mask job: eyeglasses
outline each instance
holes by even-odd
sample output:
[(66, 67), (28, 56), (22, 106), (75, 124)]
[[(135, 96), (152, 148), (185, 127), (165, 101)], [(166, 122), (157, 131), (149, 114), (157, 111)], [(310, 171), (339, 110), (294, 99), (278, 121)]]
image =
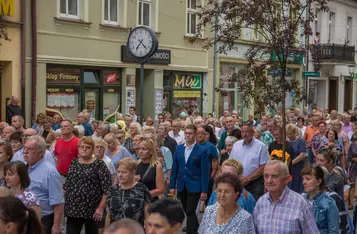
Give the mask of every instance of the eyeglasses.
[(103, 146), (95, 146), (96, 149), (101, 150), (105, 149), (105, 147)]
[(194, 135), (196, 133), (190, 132), (186, 132), (183, 134), (188, 135)]

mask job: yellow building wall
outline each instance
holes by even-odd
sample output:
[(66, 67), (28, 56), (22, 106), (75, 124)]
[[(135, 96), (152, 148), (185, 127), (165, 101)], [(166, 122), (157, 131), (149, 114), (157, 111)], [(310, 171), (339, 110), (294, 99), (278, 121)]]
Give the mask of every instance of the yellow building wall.
[(21, 22), (20, 7), (20, 0), (14, 0), (13, 8), (14, 16), (6, 16), (2, 15), (2, 20), (6, 22), (7, 30), (8, 34), (11, 41), (7, 41), (1, 40), (0, 53), (0, 62), (2, 65), (2, 75), (0, 84), (1, 92), (1, 114), (0, 119), (5, 121), (6, 109), (6, 98), (11, 98), (12, 95), (20, 96), (19, 97), (21, 101), (21, 81), (20, 83), (21, 75), (21, 27), (20, 20)]
[[(120, 53), (121, 46), (126, 44), (129, 29), (137, 26), (137, 18), (138, 1), (126, 0), (120, 1), (119, 19), (121, 27), (103, 27), (103, 0), (80, 0), (80, 3), (86, 10), (80, 19), (86, 23), (57, 21), (54, 17), (59, 17), (58, 0), (50, 1), (37, 1), (37, 23), (38, 57), (36, 97), (36, 113), (43, 111), (46, 105), (46, 64), (61, 64), (81, 66), (139, 68), (139, 64), (122, 63)], [(186, 71), (197, 72), (209, 72), (208, 83), (212, 84), (212, 51), (202, 50), (202, 42), (189, 43), (185, 36), (186, 28), (186, 0), (178, 1), (152, 0), (151, 27), (156, 31), (159, 41), (159, 49), (171, 49), (171, 65), (145, 65), (145, 69)], [(31, 32), (29, 26), (27, 32), (28, 43), (26, 55), (27, 67), (31, 67), (31, 50), (30, 46)], [(27, 82), (31, 77), (31, 69), (26, 70)], [(210, 85), (209, 90), (209, 97), (214, 90)], [(30, 99), (27, 99), (27, 106), (30, 107)], [(208, 103), (209, 111), (211, 111), (212, 104)], [(31, 12), (28, 7), (27, 12), (28, 18)], [(28, 107), (26, 111), (29, 115), (30, 110)]]

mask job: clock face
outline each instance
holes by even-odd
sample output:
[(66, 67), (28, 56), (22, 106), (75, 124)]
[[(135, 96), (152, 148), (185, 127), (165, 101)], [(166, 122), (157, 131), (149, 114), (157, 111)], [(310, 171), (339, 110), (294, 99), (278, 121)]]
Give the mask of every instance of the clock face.
[(131, 33), (128, 40), (129, 48), (129, 49), (134, 56), (141, 58), (147, 56), (152, 50), (154, 45), (153, 40), (153, 38), (151, 34), (147, 29), (143, 27), (139, 27), (139, 28), (134, 29)]

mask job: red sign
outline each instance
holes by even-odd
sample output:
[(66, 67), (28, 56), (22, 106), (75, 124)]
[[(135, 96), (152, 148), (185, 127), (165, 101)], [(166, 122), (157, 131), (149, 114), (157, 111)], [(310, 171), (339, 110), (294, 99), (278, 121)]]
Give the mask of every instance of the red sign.
[(110, 73), (108, 74), (107, 74), (105, 78), (107, 84), (108, 83), (115, 83), (117, 79), (117, 74), (115, 73)]

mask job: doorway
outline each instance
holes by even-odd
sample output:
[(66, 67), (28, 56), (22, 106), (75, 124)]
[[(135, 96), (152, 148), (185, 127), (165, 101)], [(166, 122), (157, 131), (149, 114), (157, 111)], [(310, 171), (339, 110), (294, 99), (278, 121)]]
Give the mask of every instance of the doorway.
[(329, 81), (329, 96), (328, 100), (329, 104), (329, 111), (336, 110), (338, 110), (338, 79), (334, 77), (331, 77)]
[(349, 77), (345, 77), (345, 82), (344, 103), (344, 111), (348, 111), (348, 110), (352, 109), (352, 98), (353, 88), (352, 79)]

